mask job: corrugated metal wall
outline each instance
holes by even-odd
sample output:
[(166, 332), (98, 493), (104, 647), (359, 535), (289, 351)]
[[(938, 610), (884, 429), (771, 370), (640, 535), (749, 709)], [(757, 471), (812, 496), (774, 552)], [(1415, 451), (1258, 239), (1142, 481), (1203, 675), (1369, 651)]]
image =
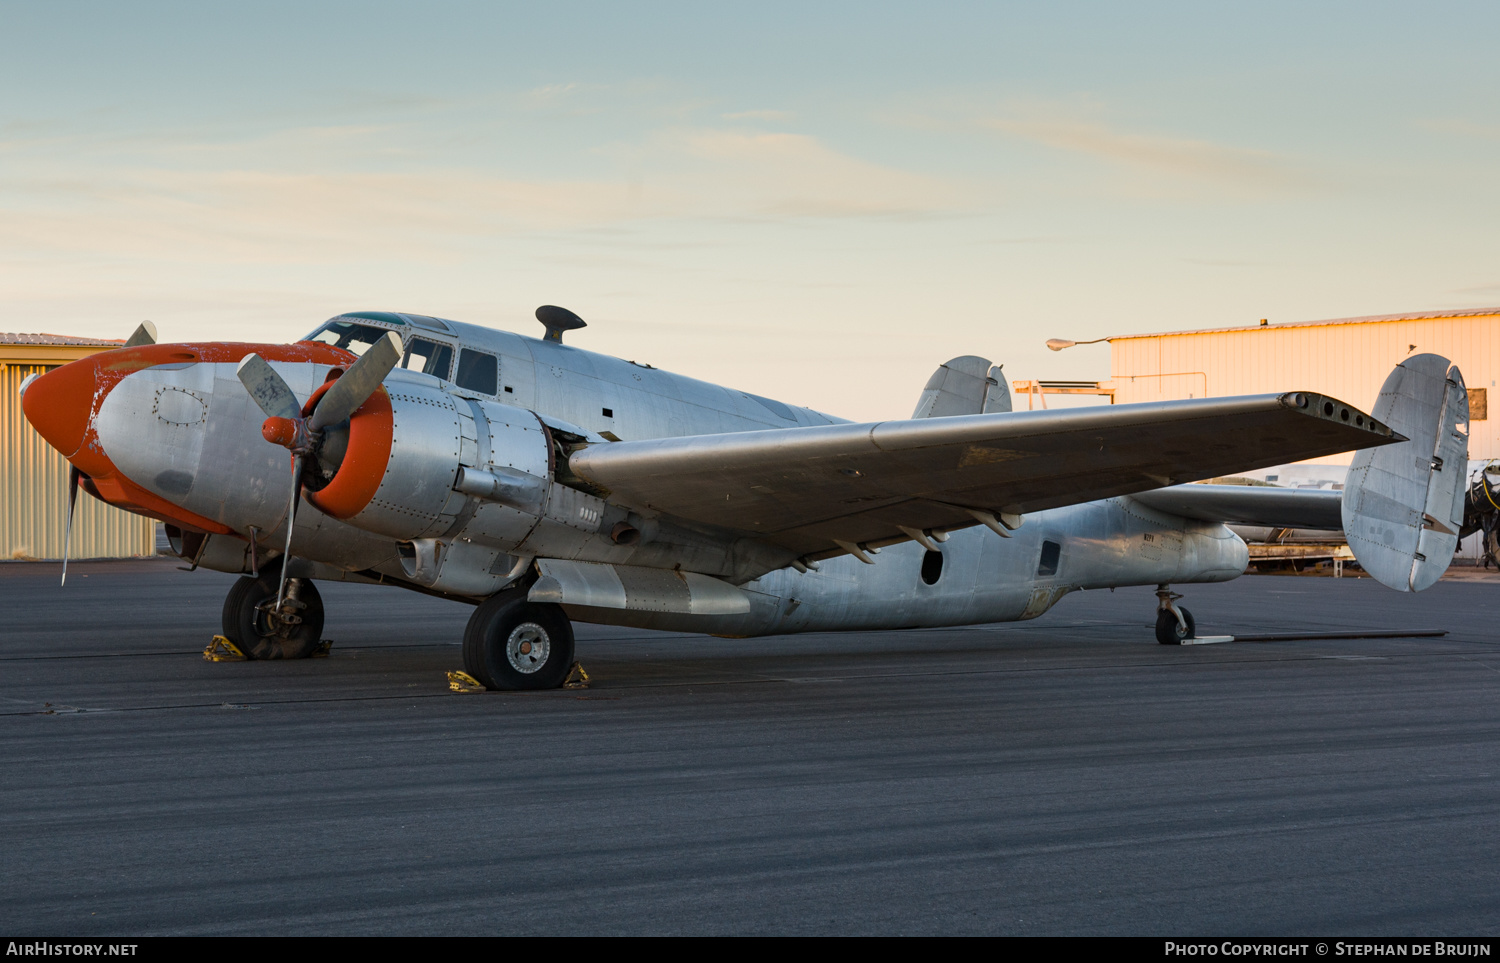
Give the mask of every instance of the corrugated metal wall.
[[(6, 558), (58, 559), (62, 556), (67, 497), (68, 462), (38, 435), (23, 415), (18, 392), (22, 382), (29, 374), (47, 371), (45, 366), (10, 363), (0, 366), (0, 456), (3, 460), (3, 488), (0, 492), (0, 549)], [(114, 508), (80, 490), (69, 553), (72, 558), (124, 557), (155, 554), (155, 521)]]
[[(1484, 389), (1493, 396), (1500, 373), (1500, 315), (1477, 316), (1354, 323), (1260, 327), (1226, 331), (1192, 332), (1113, 340), (1111, 364), (1116, 403), (1253, 394), (1301, 389), (1327, 394), (1369, 411), (1389, 370), (1411, 353), (1437, 353), (1458, 363), (1469, 389)], [(1500, 458), (1500, 418), (1480, 420), (1477, 402), (1471, 427), (1470, 459), (1477, 460)], [(1320, 463), (1343, 464), (1352, 455), (1318, 459)]]

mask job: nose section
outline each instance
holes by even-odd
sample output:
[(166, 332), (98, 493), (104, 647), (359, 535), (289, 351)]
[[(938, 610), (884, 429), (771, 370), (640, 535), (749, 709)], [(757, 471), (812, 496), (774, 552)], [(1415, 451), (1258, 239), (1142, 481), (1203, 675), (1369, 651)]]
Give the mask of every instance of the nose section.
[(22, 408), (26, 417), (43, 438), (66, 457), (72, 458), (81, 447), (93, 408), (98, 379), (97, 364), (93, 358), (86, 358), (70, 363), (40, 376), (26, 387), (22, 400)]

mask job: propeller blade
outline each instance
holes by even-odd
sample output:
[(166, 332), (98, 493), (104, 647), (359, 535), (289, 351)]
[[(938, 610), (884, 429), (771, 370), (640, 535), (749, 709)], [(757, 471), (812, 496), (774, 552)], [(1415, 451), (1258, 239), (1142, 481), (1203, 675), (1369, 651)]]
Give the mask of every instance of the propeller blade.
[(345, 420), (375, 392), (402, 357), (402, 341), (396, 333), (390, 332), (366, 351), (333, 385), (324, 395), (308, 421), (309, 427), (316, 431)]
[(301, 414), (301, 405), (285, 382), (266, 361), (256, 354), (252, 353), (243, 358), (237, 368), (237, 376), (260, 408), (270, 417), (297, 419)]
[(141, 323), (126, 341), (124, 345), (125, 348), (157, 343), (158, 338), (156, 326), (148, 320)]
[(297, 511), (300, 501), (300, 482), (304, 461), (302, 455), (295, 455), (292, 460), (292, 479), (291, 498), (287, 518), (287, 532), (278, 585), (275, 613), (280, 618), (290, 558), (290, 550)]
[(65, 586), (70, 545), (71, 529), (81, 473), (77, 467), (70, 464), (68, 483), (68, 504), (65, 525), (65, 536), (61, 586)]

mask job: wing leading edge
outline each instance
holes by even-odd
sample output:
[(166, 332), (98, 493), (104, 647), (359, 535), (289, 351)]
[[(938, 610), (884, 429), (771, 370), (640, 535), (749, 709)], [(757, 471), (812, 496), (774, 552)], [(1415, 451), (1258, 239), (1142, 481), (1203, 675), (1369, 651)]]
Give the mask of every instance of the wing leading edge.
[(571, 455), (571, 470), (611, 493), (612, 500), (637, 509), (662, 513), (763, 540), (816, 559), (844, 553), (838, 542), (879, 546), (907, 539), (910, 530), (955, 529), (976, 524), (970, 510), (1021, 514), (1404, 440), (1388, 427), (1333, 398), (1307, 392), (1292, 393), (757, 431), (592, 445)]

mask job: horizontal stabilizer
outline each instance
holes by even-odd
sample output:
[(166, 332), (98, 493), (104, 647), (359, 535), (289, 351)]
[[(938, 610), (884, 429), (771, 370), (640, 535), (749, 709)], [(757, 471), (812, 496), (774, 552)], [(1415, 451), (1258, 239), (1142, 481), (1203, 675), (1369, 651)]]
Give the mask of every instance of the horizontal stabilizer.
[(1130, 497), (1152, 508), (1182, 517), (1206, 521), (1278, 528), (1337, 530), (1342, 528), (1342, 492), (1333, 490), (1297, 489), (1263, 486), (1189, 484), (1138, 493)]

